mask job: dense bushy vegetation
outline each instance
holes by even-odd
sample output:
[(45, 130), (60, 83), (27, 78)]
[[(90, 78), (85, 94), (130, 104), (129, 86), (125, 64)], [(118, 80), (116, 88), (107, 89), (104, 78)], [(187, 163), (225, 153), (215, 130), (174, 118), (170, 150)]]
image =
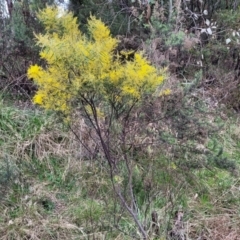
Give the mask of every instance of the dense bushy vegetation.
[[(1, 2), (0, 25), (0, 46), (2, 50), (0, 70), (1, 82), (0, 117), (0, 236), (4, 239), (180, 239), (239, 239), (239, 201), (239, 161), (240, 157), (239, 88), (239, 7), (237, 1), (140, 1), (70, 0), (68, 6), (61, 1), (15, 1), (7, 0)], [(55, 5), (62, 8), (49, 7), (45, 8), (46, 4)], [(74, 11), (67, 13), (63, 11), (63, 7)]]

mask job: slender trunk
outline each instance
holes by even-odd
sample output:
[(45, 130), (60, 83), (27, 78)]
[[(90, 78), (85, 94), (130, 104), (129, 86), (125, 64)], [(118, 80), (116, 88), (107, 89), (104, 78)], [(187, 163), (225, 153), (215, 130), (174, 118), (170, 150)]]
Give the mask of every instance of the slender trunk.
[(172, 0), (169, 0), (169, 13), (168, 18), (168, 22), (169, 24), (172, 18), (173, 7), (173, 3)]
[(112, 0), (108, 0), (108, 8), (110, 12), (112, 17), (116, 16), (115, 15), (115, 13), (113, 5), (113, 1)]
[(13, 3), (12, 0), (6, 0), (8, 13), (10, 18), (11, 18), (12, 14), (13, 7)]
[[(116, 194), (126, 210), (127, 210), (132, 217), (140, 232), (144, 240), (148, 239), (147, 238), (147, 234), (142, 224), (139, 219), (137, 212), (137, 208), (135, 202), (133, 191), (132, 180), (132, 171), (130, 167), (130, 163), (128, 158), (125, 154), (125, 149), (124, 152), (124, 159), (128, 170), (129, 180), (129, 189), (131, 201), (131, 206), (128, 205), (127, 201), (124, 197), (121, 192), (121, 188), (119, 185), (114, 182), (114, 178), (116, 169), (116, 164), (115, 159), (112, 158), (110, 151), (110, 147), (103, 137), (102, 135), (102, 131), (99, 124), (98, 120), (97, 112), (94, 104), (93, 101), (89, 101), (91, 102), (88, 102), (92, 110), (93, 116), (93, 122), (88, 114), (88, 117), (94, 128), (100, 140), (100, 143), (102, 147), (105, 156), (107, 160), (108, 161), (110, 178), (113, 186), (113, 189)], [(123, 145), (126, 146), (125, 137), (125, 133), (123, 130)], [(128, 112), (127, 117), (128, 118), (132, 109), (134, 105), (134, 104), (130, 108)], [(127, 120), (126, 119), (124, 126), (125, 129), (127, 122)], [(108, 127), (111, 128), (110, 124)]]

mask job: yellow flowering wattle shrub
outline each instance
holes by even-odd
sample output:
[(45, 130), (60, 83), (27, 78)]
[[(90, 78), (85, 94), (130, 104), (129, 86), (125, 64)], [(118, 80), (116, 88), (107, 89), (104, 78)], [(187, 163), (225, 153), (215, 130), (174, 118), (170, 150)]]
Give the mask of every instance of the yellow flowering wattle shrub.
[[(28, 70), (28, 77), (34, 81), (38, 87), (33, 102), (45, 108), (63, 113), (64, 121), (70, 126), (78, 127), (81, 123), (76, 119), (80, 113), (89, 128), (94, 131), (89, 131), (89, 137), (96, 145), (95, 149), (99, 150), (99, 156), (103, 156), (108, 164), (107, 170), (111, 181), (114, 193), (133, 219), (144, 239), (148, 237), (138, 215), (137, 207), (132, 207), (136, 199), (133, 194), (133, 178), (134, 164), (130, 164), (132, 157), (132, 142), (135, 140), (128, 136), (134, 133), (129, 129), (134, 125), (133, 110), (136, 104), (141, 102), (147, 95), (157, 93), (158, 88), (164, 80), (164, 70), (159, 71), (144, 58), (143, 53), (135, 53), (132, 60), (123, 60), (116, 50), (118, 40), (112, 37), (108, 28), (99, 20), (92, 16), (88, 22), (88, 34), (84, 35), (79, 30), (76, 20), (71, 13), (59, 13), (57, 9), (49, 7), (39, 13), (38, 17), (44, 25), (46, 33), (37, 35), (37, 43), (42, 49), (40, 54), (45, 66), (32, 65)], [(94, 158), (99, 159), (88, 145), (88, 141), (80, 135), (74, 134), (79, 142)], [(123, 187), (121, 179), (125, 178), (130, 183)], [(124, 196), (130, 192), (130, 196)], [(126, 57), (129, 52), (125, 52)]]
[(33, 101), (46, 109), (50, 109), (68, 114), (73, 108), (84, 100), (84, 102), (91, 100), (99, 103), (102, 102), (109, 103), (116, 106), (123, 105), (138, 101), (146, 94), (153, 93), (164, 80), (164, 76), (163, 71), (160, 72), (145, 59), (142, 53), (135, 53), (133, 60), (123, 62), (119, 55), (115, 51), (118, 43), (117, 39), (111, 37), (109, 29), (99, 20), (92, 16), (88, 22), (88, 28), (89, 32), (88, 36), (82, 34), (79, 30), (76, 18), (74, 18), (72, 13), (61, 13), (55, 8), (48, 7), (38, 14), (40, 21), (44, 24), (46, 33), (37, 35), (37, 43), (41, 48), (40, 57), (46, 61), (46, 67), (42, 67), (37, 65), (32, 65), (28, 70), (28, 77), (34, 80), (38, 87), (38, 90), (35, 95)]

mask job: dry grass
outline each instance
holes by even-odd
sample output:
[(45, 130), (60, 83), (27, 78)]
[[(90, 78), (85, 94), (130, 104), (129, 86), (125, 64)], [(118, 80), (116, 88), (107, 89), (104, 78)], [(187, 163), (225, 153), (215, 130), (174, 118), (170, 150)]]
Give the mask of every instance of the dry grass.
[[(114, 197), (111, 190), (111, 185), (107, 176), (106, 169), (97, 161), (86, 161), (87, 153), (82, 149), (73, 132), (64, 130), (61, 125), (55, 123), (54, 116), (49, 116), (37, 111), (18, 110), (2, 106), (0, 123), (1, 139), (0, 156), (2, 167), (8, 159), (11, 177), (9, 183), (4, 190), (4, 195), (0, 200), (0, 240), (25, 239), (37, 240), (42, 239), (132, 239), (131, 234), (135, 227), (129, 218), (123, 214), (121, 224), (122, 232), (115, 228), (113, 221)], [(150, 209), (158, 212), (161, 232), (159, 238), (164, 240), (168, 232), (167, 227), (174, 226), (175, 221), (172, 215), (174, 211), (183, 203), (177, 199), (186, 198), (183, 208), (184, 216), (184, 232), (187, 240), (194, 239), (203, 240), (240, 239), (240, 220), (238, 216), (240, 195), (238, 179), (230, 174), (220, 172), (213, 177), (206, 176), (200, 177), (196, 175), (193, 182), (198, 183), (193, 186), (189, 183), (184, 183), (185, 172), (180, 173), (171, 162), (165, 159), (170, 165), (164, 166), (164, 162), (159, 161), (159, 165), (153, 165), (162, 169), (154, 169), (156, 174), (173, 175), (172, 182), (168, 182), (164, 177), (156, 182), (155, 189), (151, 189), (151, 194), (156, 196), (150, 205)], [(226, 125), (218, 136), (228, 149), (227, 154), (236, 154), (234, 142), (239, 140), (237, 133), (239, 127), (236, 123), (230, 130)], [(96, 141), (93, 136), (88, 136), (90, 129), (80, 120), (74, 129), (78, 136), (83, 137), (90, 148), (94, 148)], [(206, 203), (201, 200), (201, 196), (194, 199), (192, 196), (196, 193), (200, 195), (205, 188), (209, 197)], [(168, 158), (172, 158), (171, 148), (164, 147)], [(153, 172), (149, 170), (148, 174), (140, 180), (146, 182)], [(157, 128), (168, 127), (162, 123), (158, 123)], [(147, 200), (141, 207), (140, 212), (148, 205)], [(148, 168), (152, 167), (153, 161), (148, 160)], [(132, 136), (137, 137), (137, 126)], [(139, 166), (144, 163), (144, 159), (139, 161)], [(152, 128), (146, 130), (151, 132)], [(157, 153), (161, 153), (160, 148)]]
[(213, 240), (239, 240), (240, 238), (240, 231), (239, 226), (240, 220), (237, 213), (233, 211), (232, 213), (216, 214), (212, 216), (210, 216), (198, 217), (198, 218), (193, 220), (193, 219), (185, 224), (187, 225), (188, 235), (191, 239)]

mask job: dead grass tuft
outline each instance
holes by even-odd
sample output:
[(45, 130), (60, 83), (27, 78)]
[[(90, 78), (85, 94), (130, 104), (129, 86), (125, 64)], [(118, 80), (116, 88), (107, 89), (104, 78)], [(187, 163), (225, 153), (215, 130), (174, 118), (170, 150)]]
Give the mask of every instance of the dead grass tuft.
[(192, 239), (213, 240), (239, 240), (240, 238), (240, 230), (239, 226), (240, 220), (236, 213), (232, 213), (234, 214), (219, 214), (211, 216), (204, 217), (196, 219), (196, 223), (191, 223), (188, 230), (189, 231), (189, 235)]

